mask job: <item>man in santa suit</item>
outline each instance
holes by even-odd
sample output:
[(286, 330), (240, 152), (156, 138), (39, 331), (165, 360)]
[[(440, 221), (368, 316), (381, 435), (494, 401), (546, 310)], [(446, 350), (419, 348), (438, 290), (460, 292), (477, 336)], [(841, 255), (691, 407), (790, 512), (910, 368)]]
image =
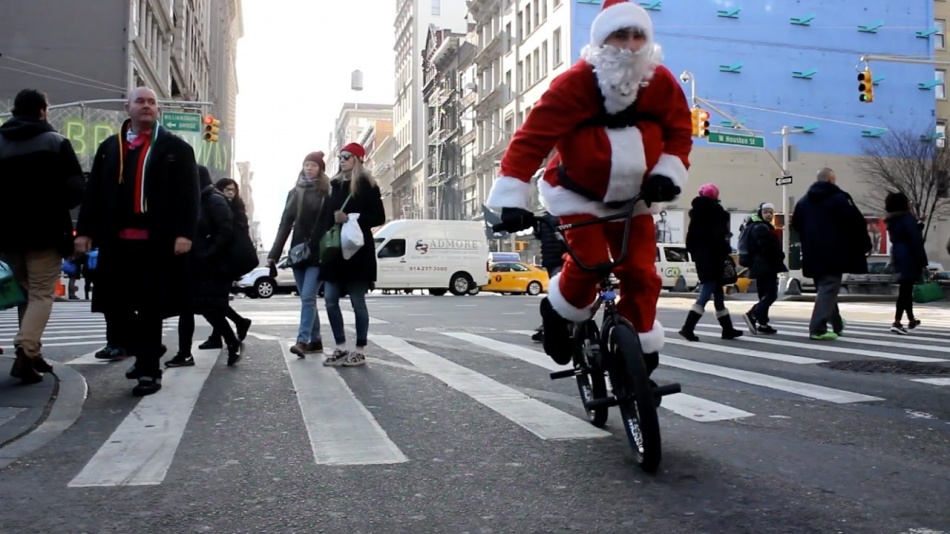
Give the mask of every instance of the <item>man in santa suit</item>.
[[(639, 192), (643, 199), (634, 208), (627, 259), (615, 272), (620, 284), (619, 313), (637, 329), (649, 372), (658, 366), (658, 352), (664, 344), (663, 328), (656, 320), (656, 306), (662, 282), (656, 272), (655, 228), (652, 213), (659, 212), (663, 203), (676, 199), (687, 180), (692, 129), (690, 107), (676, 77), (660, 62), (659, 47), (654, 43), (652, 23), (647, 12), (637, 4), (626, 0), (606, 0), (591, 26), (591, 41), (581, 52), (581, 59), (552, 83), (511, 140), (486, 204), (491, 209), (501, 211), (502, 229), (512, 232), (530, 227), (534, 219), (528, 210), (531, 177), (553, 150), (557, 149), (539, 182), (541, 199), (548, 211), (565, 224), (618, 213)], [(583, 272), (573, 260), (568, 260), (560, 274), (551, 278), (548, 297), (541, 302), (545, 351), (561, 365), (571, 362), (570, 322), (581, 322), (591, 318), (599, 279), (598, 273)], [(584, 264), (591, 265), (610, 260), (609, 251), (618, 256), (622, 247), (624, 220), (576, 228), (565, 233), (569, 244)]]

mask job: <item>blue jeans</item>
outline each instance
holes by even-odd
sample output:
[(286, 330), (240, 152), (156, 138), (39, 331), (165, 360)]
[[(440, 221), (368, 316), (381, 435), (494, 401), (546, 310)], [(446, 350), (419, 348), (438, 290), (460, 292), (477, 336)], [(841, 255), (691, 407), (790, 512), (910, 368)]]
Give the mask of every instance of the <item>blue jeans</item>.
[(704, 308), (710, 299), (712, 298), (714, 302), (714, 307), (717, 312), (725, 309), (724, 298), (724, 291), (722, 285), (719, 283), (703, 283), (700, 287), (700, 291), (696, 303), (699, 308)]
[(297, 337), (297, 342), (304, 343), (321, 342), (320, 321), (317, 309), (317, 299), (319, 284), (319, 266), (293, 267), (293, 272), (296, 286), (301, 302), (300, 320)]
[(337, 345), (345, 345), (346, 339), (343, 318), (339, 302), (340, 298), (344, 292), (348, 293), (355, 317), (357, 337), (356, 345), (359, 349), (367, 345), (369, 318), (365, 297), (370, 285), (366, 282), (333, 283), (325, 282), (324, 297), (329, 321)]

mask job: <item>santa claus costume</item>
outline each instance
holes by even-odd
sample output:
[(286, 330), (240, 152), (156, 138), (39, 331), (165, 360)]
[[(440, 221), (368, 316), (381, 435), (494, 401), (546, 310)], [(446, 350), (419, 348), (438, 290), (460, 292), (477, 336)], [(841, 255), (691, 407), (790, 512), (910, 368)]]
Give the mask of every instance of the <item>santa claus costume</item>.
[[(548, 211), (566, 224), (620, 212), (624, 203), (642, 191), (647, 198), (662, 186), (678, 194), (687, 181), (692, 127), (689, 105), (676, 77), (660, 63), (659, 47), (654, 43), (652, 23), (645, 9), (628, 0), (606, 0), (591, 26), (591, 41), (581, 52), (581, 59), (552, 83), (511, 140), (486, 204), (490, 209), (528, 209), (531, 177), (553, 149), (557, 149), (539, 183), (541, 199)], [(664, 341), (663, 328), (656, 319), (656, 306), (662, 283), (655, 269), (655, 228), (652, 214), (663, 208), (661, 203), (639, 203), (635, 207), (627, 259), (615, 272), (620, 284), (619, 313), (637, 329), (651, 372)], [(564, 320), (580, 322), (591, 318), (599, 275), (583, 271), (570, 259), (559, 274), (550, 280), (548, 300), (542, 303), (542, 316), (547, 304)], [(566, 232), (568, 243), (583, 263), (590, 265), (609, 260), (608, 249), (619, 255), (623, 239), (624, 221), (585, 226)], [(645, 40), (636, 52), (603, 45), (609, 36), (624, 29)], [(570, 361), (569, 348), (559, 355), (551, 354), (546, 344), (545, 350), (562, 365)], [(672, 201), (674, 197), (650, 200)]]

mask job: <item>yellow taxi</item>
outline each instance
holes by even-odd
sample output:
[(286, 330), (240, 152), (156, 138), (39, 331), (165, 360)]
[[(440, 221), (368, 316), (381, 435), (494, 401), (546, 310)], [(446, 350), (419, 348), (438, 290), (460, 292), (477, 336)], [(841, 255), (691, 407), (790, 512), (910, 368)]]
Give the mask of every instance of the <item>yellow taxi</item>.
[(488, 285), (480, 287), (482, 291), (510, 294), (520, 294), (537, 295), (548, 290), (549, 279), (547, 272), (543, 269), (521, 262), (503, 261), (488, 264), (489, 278)]

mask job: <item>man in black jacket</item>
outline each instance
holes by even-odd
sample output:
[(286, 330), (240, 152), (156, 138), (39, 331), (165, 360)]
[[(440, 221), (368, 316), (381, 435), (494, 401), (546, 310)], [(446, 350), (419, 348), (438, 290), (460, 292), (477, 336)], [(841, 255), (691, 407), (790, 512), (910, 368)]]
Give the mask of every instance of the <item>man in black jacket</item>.
[(70, 142), (54, 130), (47, 120), (48, 103), (45, 95), (38, 90), (26, 89), (16, 95), (12, 112), (13, 118), (0, 126), (0, 198), (4, 202), (0, 211), (0, 253), (27, 294), (27, 301), (20, 309), (20, 327), (14, 339), (17, 356), (10, 374), (26, 383), (38, 382), (52, 367), (42, 358), (40, 342), (52, 310), (56, 283), (59, 278), (64, 257), (72, 253), (72, 222), (70, 211), (81, 202), (84, 185), (82, 170)]
[[(801, 242), (803, 276), (814, 279), (817, 293), (809, 328), (811, 340), (833, 340), (837, 338), (845, 326), (839, 311), (837, 301), (844, 273), (864, 274), (868, 272), (867, 257), (871, 253), (872, 245), (864, 216), (854, 203), (850, 195), (837, 186), (835, 173), (830, 168), (823, 168), (817, 174), (817, 180), (796, 204), (791, 222), (793, 228), (799, 233)], [(833, 331), (827, 330), (830, 322)]]
[[(542, 215), (538, 217), (539, 221), (535, 226), (534, 231), (541, 244), (541, 265), (548, 273), (549, 277), (555, 276), (563, 266), (564, 262), (563, 256), (567, 251), (566, 247), (558, 238), (557, 234), (552, 230), (548, 224), (543, 224), (541, 220), (545, 221), (551, 225), (556, 226), (559, 224), (558, 219), (546, 211)], [(543, 325), (538, 327), (535, 333), (532, 337), (532, 340), (539, 343), (543, 342)]]
[[(97, 283), (92, 302), (92, 312), (105, 314), (110, 325), (128, 332), (126, 349), (136, 356), (136, 364), (125, 375), (138, 381), (132, 392), (138, 397), (160, 391), (162, 373), (159, 362), (165, 351), (162, 341), (162, 320), (190, 311), (191, 283), (188, 257), (196, 231), (199, 207), (198, 169), (192, 147), (158, 123), (159, 110), (156, 93), (142, 86), (131, 92), (126, 108), (130, 118), (123, 123), (119, 134), (109, 137), (98, 148), (77, 225), (76, 253), (87, 253), (94, 243), (100, 250), (97, 269)], [(142, 280), (150, 282), (149, 292), (143, 289)]]

